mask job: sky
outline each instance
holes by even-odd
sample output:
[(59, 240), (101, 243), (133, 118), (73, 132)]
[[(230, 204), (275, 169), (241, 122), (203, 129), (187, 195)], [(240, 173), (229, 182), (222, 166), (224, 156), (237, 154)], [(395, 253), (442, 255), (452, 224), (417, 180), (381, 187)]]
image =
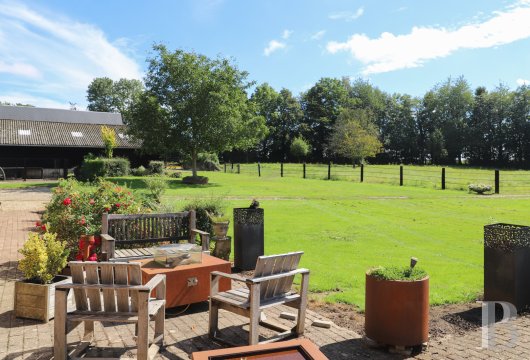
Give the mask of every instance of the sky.
[(71, 104), (82, 110), (86, 108), (86, 88), (95, 77), (142, 79), (146, 68), (146, 59), (151, 56), (153, 43), (163, 43), (169, 48), (196, 52), (212, 57), (220, 56), (232, 58), (237, 67), (250, 73), (248, 79), (260, 84), (266, 82), (276, 89), (287, 88), (297, 95), (307, 90), (322, 77), (337, 77), (363, 78), (382, 90), (420, 96), (449, 77), (465, 76), (472, 89), (482, 85), (492, 90), (501, 83), (513, 89), (530, 81), (530, 0), (362, 0), (254, 0), (122, 0), (104, 1), (82, 0), (52, 0), (30, 1), (0, 0), (0, 101), (56, 108), (70, 108)]

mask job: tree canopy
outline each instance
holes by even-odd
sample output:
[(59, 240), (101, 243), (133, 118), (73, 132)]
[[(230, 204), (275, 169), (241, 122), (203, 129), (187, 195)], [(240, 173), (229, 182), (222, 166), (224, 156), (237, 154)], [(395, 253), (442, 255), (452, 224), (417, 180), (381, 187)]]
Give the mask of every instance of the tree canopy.
[(248, 73), (239, 70), (229, 60), (222, 58), (211, 59), (203, 55), (181, 50), (170, 51), (163, 45), (155, 45), (153, 49), (155, 55), (148, 60), (148, 69), (144, 80), (146, 89), (134, 105), (129, 122), (129, 131), (135, 137), (141, 140), (145, 149), (155, 153), (188, 155), (192, 160), (193, 177), (197, 175), (196, 166), (197, 154), (204, 152), (223, 152), (234, 148), (247, 149), (257, 144), (267, 132), (263, 116), (257, 115), (254, 106), (248, 101), (246, 91), (252, 84), (246, 80)]
[(89, 111), (112, 112), (117, 112), (121, 113), (126, 123), (133, 103), (138, 100), (143, 90), (143, 86), (141, 81), (134, 79), (121, 79), (114, 81), (106, 76), (101, 78), (95, 78), (89, 85), (87, 91), (87, 96), (88, 104), (87, 108)]

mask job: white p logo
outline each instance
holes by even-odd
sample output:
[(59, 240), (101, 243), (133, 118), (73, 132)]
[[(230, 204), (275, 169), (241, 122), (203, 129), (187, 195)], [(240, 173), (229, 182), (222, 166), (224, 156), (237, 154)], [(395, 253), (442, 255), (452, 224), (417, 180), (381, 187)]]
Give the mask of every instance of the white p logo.
[[(506, 323), (511, 319), (517, 317), (517, 310), (514, 305), (508, 302), (498, 301), (482, 301), (482, 348), (484, 349), (495, 346), (495, 325)], [(510, 343), (510, 347), (515, 347), (518, 334), (517, 329), (510, 325), (511, 334)], [(503, 311), (503, 315), (502, 320), (497, 323), (495, 322), (496, 318), (495, 313), (495, 304), (501, 304)]]

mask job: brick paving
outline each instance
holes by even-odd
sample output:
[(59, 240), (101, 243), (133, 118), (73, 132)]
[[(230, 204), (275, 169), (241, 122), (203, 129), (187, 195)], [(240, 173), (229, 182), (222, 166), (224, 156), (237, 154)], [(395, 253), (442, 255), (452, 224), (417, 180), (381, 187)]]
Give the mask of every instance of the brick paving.
[[(13, 314), (13, 302), (14, 282), (22, 277), (17, 268), (17, 262), (20, 257), (17, 251), (22, 245), (29, 231), (39, 217), (38, 211), (49, 198), (49, 189), (33, 189), (31, 190), (0, 190), (0, 359), (50, 359), (52, 355), (53, 333), (53, 320), (47, 323), (15, 318)], [(432, 340), (427, 348), (414, 358), (421, 359), (518, 359), (530, 358), (530, 317), (524, 316), (505, 324), (495, 324), (495, 345), (489, 349), (481, 349), (481, 329), (470, 332), (463, 336), (451, 336), (441, 339)], [(208, 339), (207, 332), (208, 317), (207, 302), (192, 306), (180, 315), (173, 309), (168, 310), (166, 317), (166, 345), (156, 359), (189, 359), (192, 351), (214, 349), (220, 347)], [(402, 359), (408, 356), (390, 354), (381, 350), (368, 348), (359, 335), (354, 332), (334, 325), (329, 329), (311, 327), (311, 321), (323, 318), (314, 312), (308, 311), (305, 336), (319, 346), (324, 354), (331, 360), (354, 359)], [(94, 345), (98, 348), (91, 347), (86, 355), (101, 357), (123, 355), (134, 357), (135, 343), (133, 339), (134, 325), (101, 324), (96, 322)], [(244, 344), (246, 337), (246, 327), (244, 318), (221, 311), (220, 316), (220, 330), (234, 342)], [(82, 325), (72, 331), (68, 336), (68, 345), (73, 347), (82, 337)], [(276, 308), (266, 312), (267, 317), (286, 324), (293, 324), (279, 318), (278, 314), (286, 309)], [(516, 340), (512, 341), (512, 329), (515, 329)]]

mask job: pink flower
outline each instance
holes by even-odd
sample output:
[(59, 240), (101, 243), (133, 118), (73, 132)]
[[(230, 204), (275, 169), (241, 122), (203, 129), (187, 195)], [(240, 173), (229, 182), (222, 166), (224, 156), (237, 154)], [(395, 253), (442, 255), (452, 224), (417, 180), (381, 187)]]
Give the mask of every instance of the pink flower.
[(97, 259), (97, 255), (98, 254), (94, 253), (92, 254), (91, 254), (87, 260), (88, 261), (95, 261), (99, 260)]
[(63, 201), (63, 205), (67, 206), (71, 204), (72, 202), (73, 201), (69, 198), (65, 198)]
[(86, 223), (86, 221), (84, 217), (83, 217), (79, 220), (79, 224), (81, 225), (85, 225)]
[(95, 204), (95, 200), (94, 199), (90, 199), (89, 202), (90, 205), (94, 205)]

